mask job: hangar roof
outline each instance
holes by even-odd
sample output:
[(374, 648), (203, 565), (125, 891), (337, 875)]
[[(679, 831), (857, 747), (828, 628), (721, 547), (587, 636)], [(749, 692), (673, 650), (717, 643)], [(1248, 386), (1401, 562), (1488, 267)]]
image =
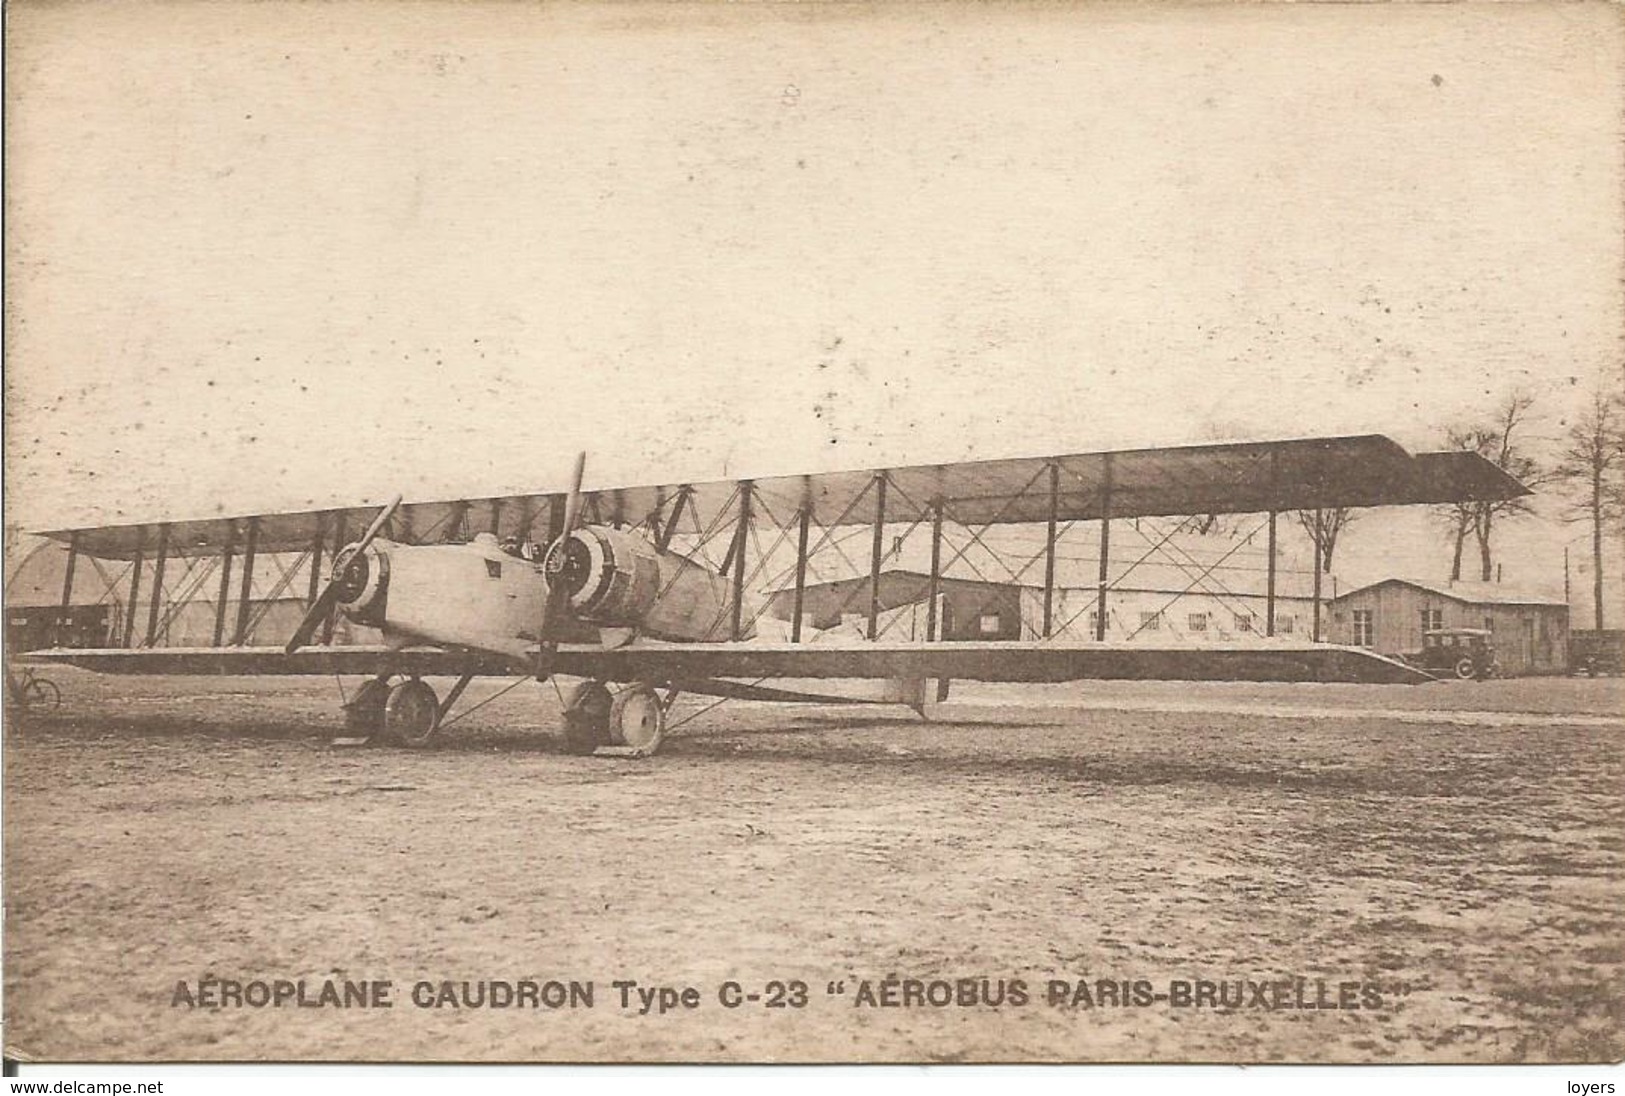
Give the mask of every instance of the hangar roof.
[(1340, 602), (1385, 585), (1400, 584), (1464, 603), (1477, 605), (1542, 606), (1567, 607), (1567, 602), (1561, 597), (1524, 590), (1495, 583), (1475, 581), (1458, 581), (1450, 584), (1416, 579), (1392, 577), (1342, 593), (1333, 601)]

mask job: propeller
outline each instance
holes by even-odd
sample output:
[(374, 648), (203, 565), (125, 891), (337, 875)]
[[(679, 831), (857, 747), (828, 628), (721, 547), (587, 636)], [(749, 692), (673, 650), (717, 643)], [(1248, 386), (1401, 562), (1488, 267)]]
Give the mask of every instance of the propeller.
[(351, 563), (365, 552), (400, 506), (403, 497), (397, 494), (380, 512), (357, 542), (341, 551), (335, 558), (328, 582), (302, 620), (294, 634), (285, 647), (285, 653), (291, 654), (307, 643), (341, 598), (345, 578)]
[[(550, 672), (550, 656), (558, 645), (549, 628), (560, 619), (569, 597), (569, 590), (563, 579), (563, 569), (569, 552), (562, 550), (558, 553), (556, 571), (548, 567), (556, 559), (550, 550), (544, 553), (544, 569), (548, 569), (547, 580), (547, 594), (543, 602), (537, 632), (539, 647), (536, 675), (538, 680), (544, 680)], [(563, 527), (555, 543), (566, 546), (577, 526), (582, 506), (582, 485), (586, 455), (584, 451), (577, 454), (565, 508)]]

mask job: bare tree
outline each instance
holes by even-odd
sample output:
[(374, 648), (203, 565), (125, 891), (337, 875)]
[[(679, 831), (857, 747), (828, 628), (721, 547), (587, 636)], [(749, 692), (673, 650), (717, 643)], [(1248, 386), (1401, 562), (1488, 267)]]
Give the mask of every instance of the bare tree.
[[(1533, 488), (1545, 480), (1541, 467), (1523, 448), (1523, 436), (1534, 401), (1533, 395), (1515, 391), (1508, 396), (1492, 416), (1479, 423), (1452, 428), (1447, 433), (1447, 448), (1476, 452), (1525, 485)], [(1492, 543), (1499, 519), (1514, 519), (1534, 512), (1528, 495), (1510, 499), (1442, 504), (1433, 511), (1453, 537), (1452, 582), (1461, 579), (1464, 551), (1469, 535), (1473, 538), (1479, 550), (1481, 580), (1490, 581), (1494, 574)]]
[(1339, 536), (1357, 517), (1357, 512), (1347, 506), (1314, 510), (1300, 510), (1295, 513), (1300, 526), (1310, 538), (1316, 549), (1316, 564), (1323, 573), (1331, 573), (1333, 553)]
[(1569, 521), (1589, 521), (1592, 529), (1594, 626), (1599, 631), (1604, 628), (1603, 541), (1605, 527), (1625, 521), (1625, 399), (1618, 394), (1607, 394), (1600, 387), (1583, 413), (1570, 425), (1554, 476), (1565, 482), (1578, 497), (1562, 517)]
[(1203, 515), (1190, 515), (1180, 519), (1176, 525), (1176, 532), (1180, 534), (1192, 534), (1202, 536), (1234, 536), (1241, 524), (1240, 515), (1211, 513)]

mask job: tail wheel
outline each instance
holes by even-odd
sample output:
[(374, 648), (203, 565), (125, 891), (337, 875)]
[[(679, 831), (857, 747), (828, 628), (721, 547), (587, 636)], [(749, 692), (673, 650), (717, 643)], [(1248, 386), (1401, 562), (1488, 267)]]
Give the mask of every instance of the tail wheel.
[(564, 692), (563, 730), (566, 747), (571, 753), (585, 755), (610, 742), (611, 711), (613, 704), (608, 690), (601, 682), (589, 680), (580, 683)]
[(1468, 656), (1464, 656), (1455, 663), (1454, 670), (1455, 675), (1458, 679), (1467, 680), (1473, 679), (1476, 675), (1476, 665), (1474, 659)]
[(411, 679), (400, 683), (390, 690), (383, 714), (383, 728), (386, 739), (395, 744), (407, 747), (417, 747), (427, 744), (433, 737), (439, 726), (439, 702), (434, 690), (421, 680)]
[(666, 731), (666, 707), (658, 693), (650, 686), (638, 685), (624, 690), (614, 698), (610, 719), (610, 733), (613, 744), (637, 750), (645, 757), (657, 751)]

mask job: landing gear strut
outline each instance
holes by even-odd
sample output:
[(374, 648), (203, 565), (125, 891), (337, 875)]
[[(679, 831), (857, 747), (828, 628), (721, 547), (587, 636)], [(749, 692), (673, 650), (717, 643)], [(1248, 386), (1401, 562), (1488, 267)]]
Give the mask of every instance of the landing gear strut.
[(359, 737), (369, 737), (383, 731), (385, 708), (390, 691), (387, 675), (367, 680), (344, 706), (346, 729)]
[(610, 719), (613, 703), (607, 688), (599, 681), (587, 680), (566, 690), (564, 694), (563, 730), (567, 749), (574, 754), (588, 755), (610, 742)]

